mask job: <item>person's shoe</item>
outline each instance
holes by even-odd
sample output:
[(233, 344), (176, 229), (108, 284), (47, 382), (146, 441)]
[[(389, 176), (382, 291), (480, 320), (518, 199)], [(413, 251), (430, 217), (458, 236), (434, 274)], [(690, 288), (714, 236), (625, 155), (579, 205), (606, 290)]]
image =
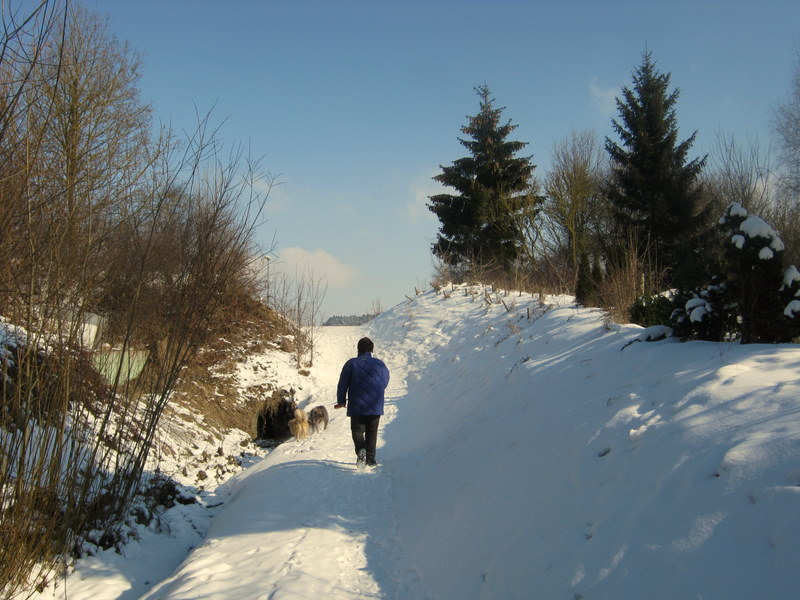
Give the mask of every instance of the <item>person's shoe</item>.
[(377, 467), (378, 465), (378, 464), (374, 459), (372, 460), (367, 460), (366, 462), (366, 466), (369, 467)]
[(366, 448), (362, 448), (358, 451), (357, 466), (362, 467), (366, 464)]

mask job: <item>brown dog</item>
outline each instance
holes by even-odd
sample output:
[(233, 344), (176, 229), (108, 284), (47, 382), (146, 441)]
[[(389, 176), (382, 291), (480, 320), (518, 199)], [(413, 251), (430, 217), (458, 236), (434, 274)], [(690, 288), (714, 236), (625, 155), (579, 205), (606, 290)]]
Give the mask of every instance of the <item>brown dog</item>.
[(308, 415), (308, 419), (311, 431), (315, 433), (327, 428), (329, 420), (328, 412), (325, 406), (320, 405), (313, 408)]
[(305, 412), (302, 409), (298, 408), (294, 410), (294, 419), (288, 420), (288, 425), (291, 432), (297, 439), (304, 439), (308, 437), (309, 431), (309, 423)]

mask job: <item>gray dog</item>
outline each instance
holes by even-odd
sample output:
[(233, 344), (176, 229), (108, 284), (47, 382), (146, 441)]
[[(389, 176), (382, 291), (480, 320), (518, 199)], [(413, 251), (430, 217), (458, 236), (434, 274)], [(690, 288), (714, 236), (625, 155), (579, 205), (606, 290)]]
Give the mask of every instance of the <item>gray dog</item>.
[(315, 433), (321, 430), (327, 428), (329, 420), (328, 410), (324, 406), (320, 405), (312, 408), (308, 415), (308, 419), (311, 431)]

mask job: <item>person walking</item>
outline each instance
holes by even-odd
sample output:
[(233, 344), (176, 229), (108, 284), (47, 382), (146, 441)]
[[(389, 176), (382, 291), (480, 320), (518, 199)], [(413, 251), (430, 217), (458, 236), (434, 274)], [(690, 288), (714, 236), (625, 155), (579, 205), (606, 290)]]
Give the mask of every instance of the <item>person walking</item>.
[(384, 393), (390, 378), (389, 370), (381, 360), (373, 356), (374, 344), (367, 336), (357, 342), (357, 357), (349, 359), (342, 368), (337, 388), (337, 403), (335, 409), (347, 408), (347, 415), (351, 420), (351, 430), (358, 466), (375, 466), (378, 425), (384, 410)]

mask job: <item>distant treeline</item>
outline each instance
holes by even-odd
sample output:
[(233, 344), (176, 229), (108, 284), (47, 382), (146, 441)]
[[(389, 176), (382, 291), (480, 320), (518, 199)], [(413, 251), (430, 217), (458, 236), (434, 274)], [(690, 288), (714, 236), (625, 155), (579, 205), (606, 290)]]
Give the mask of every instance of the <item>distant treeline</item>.
[(365, 324), (374, 319), (376, 315), (372, 314), (363, 314), (365, 315), (337, 316), (333, 316), (327, 319), (323, 324), (325, 326), (359, 326)]

